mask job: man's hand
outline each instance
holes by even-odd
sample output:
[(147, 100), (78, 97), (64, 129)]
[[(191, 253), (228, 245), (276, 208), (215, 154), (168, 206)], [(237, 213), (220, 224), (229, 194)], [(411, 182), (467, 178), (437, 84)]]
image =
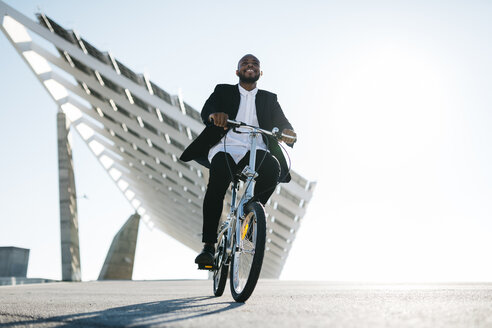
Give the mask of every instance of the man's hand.
[[(283, 137), (282, 136), (281, 141), (284, 141), (285, 143), (290, 145), (295, 143), (296, 141), (296, 139), (293, 140), (293, 139), (285, 137)], [(284, 129), (282, 132), (282, 134), (285, 134), (291, 136), (296, 137), (296, 133), (292, 130), (288, 129)]]
[(213, 121), (213, 122), (215, 126), (223, 127), (225, 131), (228, 128), (227, 123), (228, 118), (228, 114), (221, 112), (218, 113), (214, 113), (209, 115), (209, 121)]

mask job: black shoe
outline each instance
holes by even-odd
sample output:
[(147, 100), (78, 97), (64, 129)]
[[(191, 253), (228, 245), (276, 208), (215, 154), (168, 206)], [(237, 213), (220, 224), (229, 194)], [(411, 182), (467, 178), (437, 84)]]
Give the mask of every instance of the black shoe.
[(209, 265), (212, 266), (214, 262), (214, 258), (215, 248), (213, 244), (208, 244), (208, 243), (204, 245), (203, 249), (200, 254), (196, 257), (195, 262), (197, 264), (205, 265)]

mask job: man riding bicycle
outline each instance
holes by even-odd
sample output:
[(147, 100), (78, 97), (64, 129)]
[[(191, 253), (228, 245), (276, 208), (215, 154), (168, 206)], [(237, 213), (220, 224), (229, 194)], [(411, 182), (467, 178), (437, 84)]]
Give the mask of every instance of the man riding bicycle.
[[(214, 261), (215, 245), (217, 238), (217, 229), (223, 207), (224, 198), (232, 178), (231, 172), (242, 170), (249, 162), (249, 146), (248, 135), (235, 133), (227, 128), (227, 120), (232, 119), (256, 126), (266, 130), (271, 130), (276, 126), (285, 135), (296, 136), (291, 125), (285, 116), (277, 100), (277, 96), (273, 93), (257, 89), (257, 82), (261, 75), (260, 62), (254, 55), (248, 54), (239, 59), (236, 74), (239, 78), (239, 85), (218, 84), (206, 102), (200, 115), (207, 127), (185, 150), (179, 159), (186, 161), (194, 160), (210, 169), (209, 179), (203, 205), (203, 228), (202, 241), (204, 245), (202, 252), (196, 257), (195, 262), (200, 265), (212, 265)], [(258, 137), (257, 146), (257, 156), (258, 160), (256, 169), (259, 175), (256, 179), (254, 195), (264, 206), (273, 193), (278, 182), (289, 182), (290, 178), (286, 161), (277, 142)], [(290, 143), (289, 139), (283, 138), (283, 142)]]

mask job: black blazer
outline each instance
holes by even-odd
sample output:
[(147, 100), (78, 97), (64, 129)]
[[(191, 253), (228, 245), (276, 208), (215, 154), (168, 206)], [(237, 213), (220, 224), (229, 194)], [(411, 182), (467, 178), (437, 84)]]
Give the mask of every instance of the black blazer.
[[(186, 162), (194, 160), (208, 168), (210, 167), (210, 163), (208, 159), (208, 154), (210, 149), (219, 142), (228, 131), (220, 127), (215, 126), (208, 121), (209, 114), (220, 112), (227, 113), (230, 119), (235, 119), (239, 108), (240, 100), (240, 94), (238, 85), (219, 84), (206, 102), (202, 110), (201, 115), (203, 122), (207, 125), (201, 133), (184, 151), (179, 159)], [(281, 130), (286, 129), (294, 130), (285, 116), (277, 100), (276, 94), (263, 90), (258, 90), (255, 101), (257, 117), (261, 129), (272, 130), (275, 126)], [(268, 145), (271, 154), (279, 161), (281, 167), (280, 182), (289, 182), (291, 178), (288, 172), (288, 166), (278, 143), (270, 136), (269, 140), (264, 142)]]

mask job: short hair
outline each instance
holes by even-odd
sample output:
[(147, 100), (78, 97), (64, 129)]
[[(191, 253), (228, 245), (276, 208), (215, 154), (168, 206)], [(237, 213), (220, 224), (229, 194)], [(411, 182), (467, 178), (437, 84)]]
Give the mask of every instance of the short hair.
[(247, 54), (243, 56), (242, 56), (240, 60), (238, 62), (237, 66), (239, 69), (239, 63), (240, 65), (241, 61), (247, 57), (251, 57), (255, 58), (258, 62), (259, 64), (260, 62), (260, 61), (257, 57), (252, 54)]

